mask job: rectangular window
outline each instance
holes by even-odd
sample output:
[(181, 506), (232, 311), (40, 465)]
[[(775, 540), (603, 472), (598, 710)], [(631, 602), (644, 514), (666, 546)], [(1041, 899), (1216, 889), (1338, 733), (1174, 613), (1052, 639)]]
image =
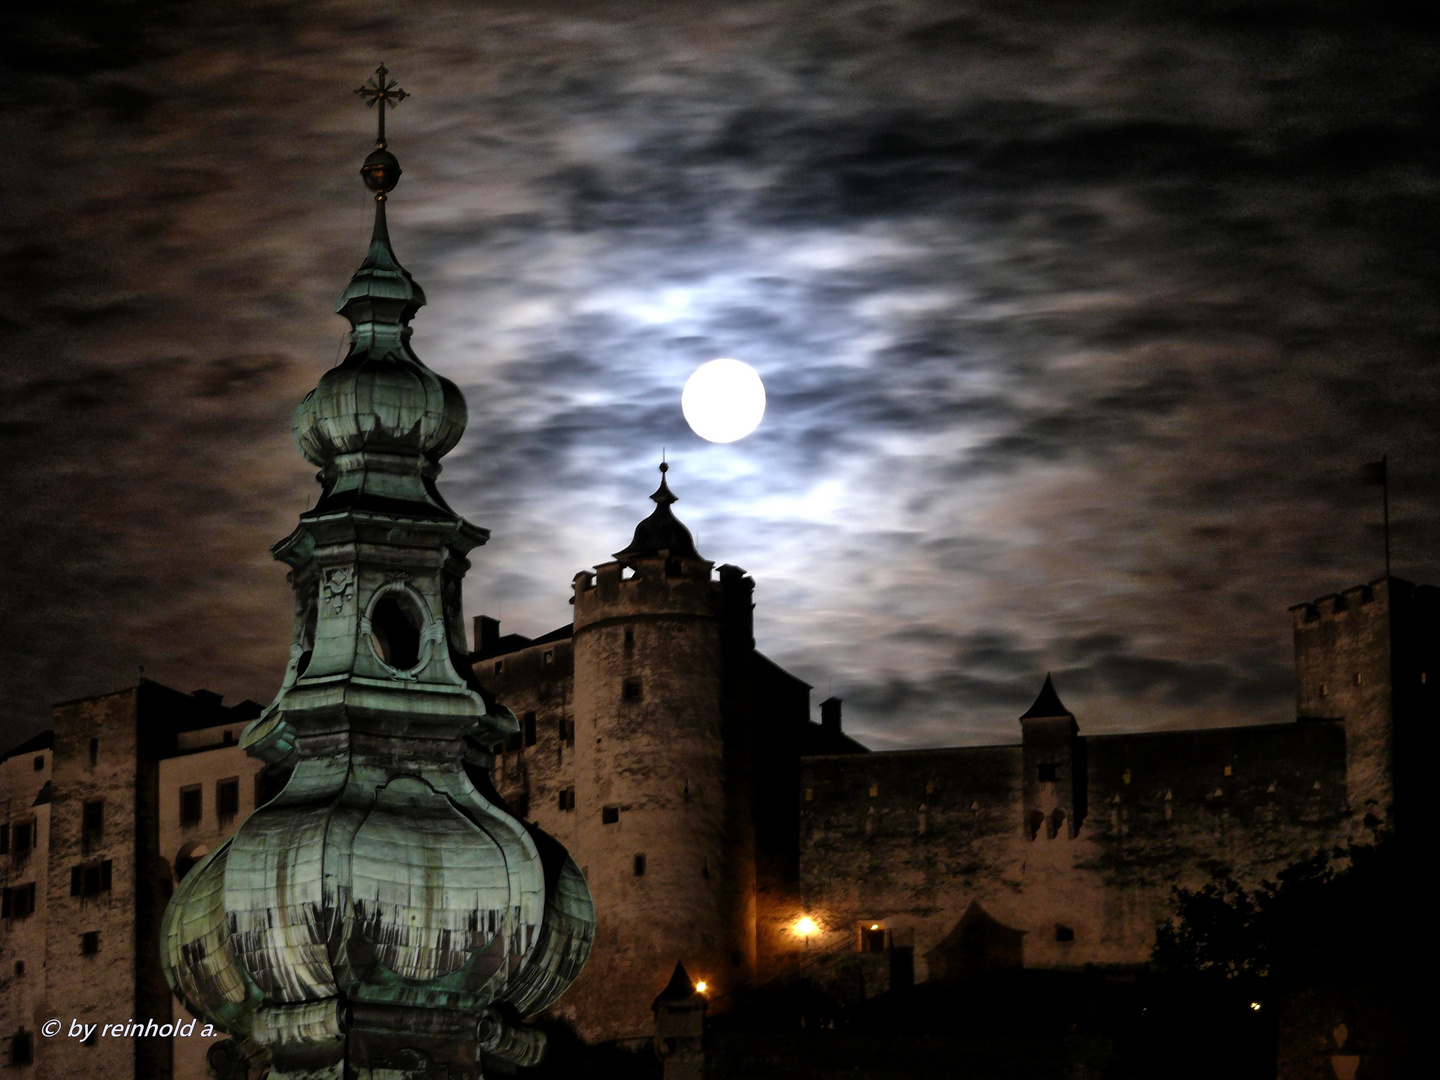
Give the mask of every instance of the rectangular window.
[(103, 860), (73, 867), (71, 873), (71, 896), (89, 897), (110, 890), (112, 886), (112, 864), (110, 860)]
[(642, 687), (641, 680), (637, 678), (626, 678), (622, 684), (622, 699), (628, 701), (633, 701), (641, 699), (642, 695)]
[(89, 741), (89, 760), (92, 767), (98, 763), (99, 739), (92, 737)]
[(0, 917), (9, 918), (25, 918), (34, 912), (36, 901), (36, 884), (30, 883), (6, 888), (3, 892), (3, 899), (0, 899)]
[(103, 833), (104, 825), (104, 798), (87, 800), (83, 803), (82, 816), (82, 829), (87, 835), (94, 836)]
[(606, 806), (602, 808), (602, 824), (611, 824), (618, 823), (620, 814), (620, 810), (618, 806)]
[(537, 741), (537, 720), (536, 713), (532, 711), (524, 714), (523, 721), (523, 740), (525, 746), (534, 746)]
[(1043, 763), (1038, 766), (1038, 780), (1042, 783), (1053, 783), (1058, 782), (1059, 765), (1055, 763)]
[(98, 931), (87, 932), (82, 934), (81, 945), (81, 953), (84, 955), (92, 955), (96, 954), (100, 951), (99, 944), (100, 935)]
[(646, 856), (642, 853), (636, 853), (633, 858), (633, 871), (635, 876), (644, 876), (646, 869)]
[(15, 1065), (31, 1064), (33, 1060), (32, 1034), (22, 1029), (10, 1038), (11, 1063)]
[(494, 662), (493, 669), (494, 673), (499, 674), (504, 672), (504, 660), (497, 660)]
[(14, 822), (12, 836), (14, 854), (21, 855), (29, 852), (34, 845), (35, 824), (33, 820)]
[(33, 761), (33, 767), (34, 771), (43, 771), (45, 764), (45, 759), (44, 755), (37, 755)]
[(633, 646), (634, 640), (634, 631), (630, 628), (624, 629), (623, 639), (624, 645), (628, 647)]
[(566, 722), (565, 740), (567, 745), (573, 747), (575, 742), (575, 722), (572, 720)]
[(575, 795), (574, 788), (570, 787), (562, 790), (558, 793), (558, 809), (561, 811), (573, 811), (575, 807)]
[(545, 650), (542, 655), (542, 663), (546, 666), (550, 666), (554, 664), (554, 650)]
[(1062, 924), (1055, 924), (1055, 941), (1062, 943), (1074, 942), (1075, 938), (1075, 933), (1072, 927)]
[(239, 778), (228, 778), (217, 782), (216, 792), (217, 814), (222, 821), (235, 817), (239, 810)]
[(557, 724), (556, 729), (559, 740), (563, 742), (567, 740), (567, 722), (564, 715), (557, 717)]
[(0, 854), (8, 854), (10, 850), (10, 827), (8, 823), (0, 824)]
[(199, 824), (203, 817), (203, 788), (198, 784), (181, 789), (179, 794), (180, 804), (180, 821), (182, 826), (191, 826)]

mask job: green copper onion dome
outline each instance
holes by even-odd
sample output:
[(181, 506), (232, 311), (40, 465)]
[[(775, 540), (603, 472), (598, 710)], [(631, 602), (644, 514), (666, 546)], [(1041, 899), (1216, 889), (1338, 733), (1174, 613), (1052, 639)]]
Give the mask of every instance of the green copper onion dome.
[(424, 292), (399, 263), (392, 249), (386, 223), (384, 191), (377, 193), (375, 228), (367, 255), (340, 297), (336, 310), (352, 324), (349, 353), (342, 363), (325, 374), (295, 412), (294, 429), (300, 449), (309, 462), (326, 469), (341, 455), (372, 451), (422, 456), (434, 463), (456, 446), (468, 422), (465, 400), (455, 385), (423, 364), (410, 348), (410, 320), (425, 302)]

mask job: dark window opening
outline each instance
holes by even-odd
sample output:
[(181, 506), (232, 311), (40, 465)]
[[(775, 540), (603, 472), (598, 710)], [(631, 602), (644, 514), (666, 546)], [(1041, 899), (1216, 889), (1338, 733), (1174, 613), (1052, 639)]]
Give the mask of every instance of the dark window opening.
[(82, 811), (82, 828), (85, 833), (93, 836), (103, 833), (104, 825), (104, 799), (93, 799), (84, 801)]
[(22, 976), (25, 974), (26, 966), (24, 961), (16, 961), (14, 966), (15, 976)]
[(0, 854), (8, 854), (10, 851), (10, 827), (8, 823), (0, 824)]
[(633, 859), (633, 870), (635, 876), (644, 876), (646, 869), (646, 856), (642, 853), (636, 853)]
[(36, 884), (32, 883), (5, 888), (0, 896), (0, 918), (25, 918), (34, 912), (36, 903)]
[(112, 864), (109, 859), (73, 867), (71, 873), (71, 896), (91, 897), (110, 890), (112, 886)]
[(623, 642), (626, 647), (631, 647), (634, 643), (634, 632), (632, 628), (625, 628), (623, 635)]
[(620, 814), (620, 810), (618, 806), (606, 806), (602, 808), (602, 824), (611, 824), (618, 823)]
[(93, 955), (99, 953), (100, 935), (98, 931), (84, 932), (81, 937), (81, 953), (84, 955)]
[(558, 794), (558, 809), (561, 811), (573, 811), (575, 807), (575, 796), (574, 787), (561, 790)]
[(526, 712), (523, 718), (523, 739), (525, 747), (536, 745), (537, 739), (537, 717), (535, 712)]
[(1065, 811), (1061, 809), (1056, 809), (1049, 817), (1047, 828), (1047, 837), (1050, 839), (1055, 839), (1064, 827), (1066, 819)]
[(1055, 926), (1055, 940), (1060, 943), (1071, 942), (1075, 941), (1075, 933), (1073, 928), (1066, 925), (1057, 923)]
[(232, 818), (238, 814), (239, 808), (239, 778), (228, 778), (217, 782), (216, 796), (218, 817), (222, 820)]
[(557, 725), (556, 729), (558, 738), (562, 741), (567, 741), (567, 721), (562, 715), (557, 718)]
[(99, 739), (93, 736), (89, 741), (89, 760), (91, 766), (95, 766), (98, 761)]
[(1044, 825), (1046, 816), (1043, 811), (1037, 809), (1029, 812), (1026, 822), (1026, 835), (1028, 840), (1035, 840), (1039, 834), (1040, 828)]
[(883, 927), (875, 924), (870, 924), (863, 927), (861, 933), (861, 952), (878, 953), (885, 951), (885, 932)]
[(17, 1065), (33, 1063), (33, 1045), (31, 1033), (22, 1029), (10, 1038), (11, 1063)]
[(641, 699), (642, 695), (642, 687), (640, 679), (636, 678), (626, 678), (622, 684), (622, 696), (623, 700), (632, 701)]
[(33, 765), (34, 771), (41, 771), (44, 769), (45, 761), (44, 755), (39, 755), (34, 758)]
[(1043, 763), (1038, 766), (1038, 780), (1042, 783), (1054, 783), (1059, 781), (1059, 765), (1055, 763)]
[(554, 650), (545, 650), (542, 655), (542, 663), (547, 666), (554, 664), (555, 655), (554, 654)]
[(35, 823), (31, 821), (14, 822), (12, 836), (14, 853), (18, 856), (28, 853), (35, 845)]
[(233, 745), (235, 741), (234, 731), (227, 729), (223, 732), (222, 739), (222, 745)]
[(398, 670), (408, 670), (418, 665), (421, 639), (421, 614), (405, 593), (391, 592), (381, 597), (372, 608), (370, 619), (373, 639), (376, 650), (385, 663)]
[(493, 671), (497, 674), (503, 673), (504, 669), (504, 660), (496, 660), (493, 665)]
[(199, 784), (180, 789), (180, 819), (182, 826), (190, 826), (198, 824), (203, 819), (203, 789)]
[(567, 721), (565, 725), (565, 740), (567, 745), (573, 746), (575, 741), (575, 726), (574, 721)]

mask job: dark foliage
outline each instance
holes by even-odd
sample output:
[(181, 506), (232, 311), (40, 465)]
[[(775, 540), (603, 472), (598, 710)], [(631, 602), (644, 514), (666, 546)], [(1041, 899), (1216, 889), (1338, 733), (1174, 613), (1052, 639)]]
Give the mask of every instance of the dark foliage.
[(1294, 865), (1254, 889), (1245, 888), (1226, 872), (1197, 890), (1177, 889), (1175, 919), (1159, 928), (1153, 959), (1166, 972), (1295, 985), (1340, 978), (1385, 977), (1404, 955), (1399, 937), (1402, 926), (1414, 925), (1406, 910), (1415, 896), (1400, 849), (1393, 838), (1382, 836), (1375, 843), (1338, 848)]

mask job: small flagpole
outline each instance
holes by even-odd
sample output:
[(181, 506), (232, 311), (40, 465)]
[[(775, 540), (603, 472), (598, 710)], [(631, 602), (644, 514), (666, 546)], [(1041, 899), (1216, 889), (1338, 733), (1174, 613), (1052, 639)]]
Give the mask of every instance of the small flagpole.
[(1390, 527), (1388, 509), (1388, 455), (1382, 455), (1381, 461), (1383, 521), (1383, 527), (1385, 551), (1385, 576), (1388, 582), (1391, 574)]

